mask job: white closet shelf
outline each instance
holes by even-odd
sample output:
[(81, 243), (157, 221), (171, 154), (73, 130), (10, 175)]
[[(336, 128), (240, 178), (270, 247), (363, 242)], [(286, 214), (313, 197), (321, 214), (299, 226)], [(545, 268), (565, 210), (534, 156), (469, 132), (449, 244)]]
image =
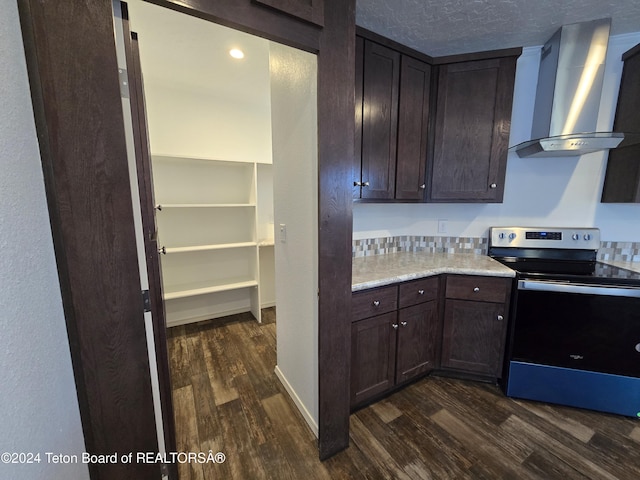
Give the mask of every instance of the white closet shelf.
[(258, 162), (250, 160), (245, 161), (241, 160), (233, 160), (210, 157), (194, 156), (178, 154), (162, 153), (150, 153), (153, 160), (182, 161), (199, 161), (215, 163), (220, 163), (239, 166), (250, 165), (255, 163), (264, 164), (272, 164), (267, 162)]
[(218, 285), (204, 284), (202, 283), (198, 284), (182, 285), (171, 288), (167, 288), (164, 295), (164, 300), (170, 300), (208, 294), (212, 293), (229, 291), (259, 286), (257, 280), (242, 280)]
[(181, 247), (165, 247), (165, 254), (194, 252), (214, 250), (234, 249), (239, 248), (255, 247), (258, 244), (255, 242), (240, 242), (236, 243), (220, 244), (200, 245)]
[(275, 245), (275, 242), (273, 238), (269, 238), (271, 239), (262, 239), (258, 241), (258, 246), (261, 247), (271, 247)]
[(159, 203), (155, 208), (161, 207), (161, 209), (168, 208), (247, 208), (254, 207), (257, 205), (254, 203), (248, 203), (226, 204), (217, 203), (215, 204), (175, 204)]

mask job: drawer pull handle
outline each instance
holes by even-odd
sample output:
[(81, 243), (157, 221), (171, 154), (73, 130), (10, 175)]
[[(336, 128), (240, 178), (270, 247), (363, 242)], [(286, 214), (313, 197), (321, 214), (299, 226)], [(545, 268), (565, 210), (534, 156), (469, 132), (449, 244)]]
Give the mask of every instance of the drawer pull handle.
[(394, 323), (393, 325), (392, 323), (392, 327), (395, 329), (398, 329), (398, 324)]
[(475, 292), (479, 292), (480, 290), (480, 288), (478, 287), (474, 287), (473, 291)]
[(380, 301), (376, 300), (375, 299), (372, 303), (374, 307), (378, 307), (380, 305)]
[(504, 319), (503, 315), (498, 315), (497, 318), (498, 321), (502, 321)]
[(422, 295), (426, 292), (422, 289), (420, 289), (419, 291), (418, 289), (418, 294), (421, 295)]
[(400, 325), (404, 327), (405, 325), (406, 327), (407, 323), (406, 321), (402, 321), (401, 323), (400, 321)]

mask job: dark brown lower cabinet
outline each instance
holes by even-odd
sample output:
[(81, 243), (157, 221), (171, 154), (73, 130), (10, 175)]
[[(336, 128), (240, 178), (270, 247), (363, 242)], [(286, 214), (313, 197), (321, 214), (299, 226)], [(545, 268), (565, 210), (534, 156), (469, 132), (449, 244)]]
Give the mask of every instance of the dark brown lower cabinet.
[(394, 385), (395, 366), (396, 333), (393, 327), (397, 321), (397, 312), (393, 312), (352, 323), (351, 405), (357, 405), (386, 391)]
[[(404, 383), (433, 371), (442, 374), (462, 375), (483, 380), (501, 378), (512, 280), (508, 278), (468, 275), (442, 275), (354, 293), (352, 299), (351, 404), (352, 408), (361, 406)], [(443, 303), (439, 303), (440, 283), (444, 288)]]
[(501, 377), (506, 335), (511, 279), (503, 278), (464, 276), (449, 275), (447, 279), (446, 297), (444, 308), (441, 368), (454, 370), (459, 372), (495, 378)]
[(396, 384), (402, 383), (433, 369), (435, 365), (438, 328), (438, 314), (437, 303), (436, 300), (401, 309), (398, 314), (398, 320), (396, 358)]
[(504, 318), (504, 306), (499, 304), (447, 299), (445, 303), (443, 338), (443, 347), (441, 363), (442, 368), (448, 368), (495, 377), (499, 376), (502, 358), (504, 321), (498, 318)]
[[(396, 386), (428, 372), (435, 368), (437, 355), (439, 320), (437, 301), (439, 278), (434, 277), (400, 284), (376, 290), (359, 292), (353, 295), (352, 309), (355, 314), (352, 326), (351, 401), (351, 406), (358, 406), (382, 394)], [(388, 300), (391, 292), (398, 296), (398, 302), (393, 305), (400, 305), (400, 309), (362, 319), (357, 315), (371, 315), (371, 307), (386, 311), (393, 304)]]

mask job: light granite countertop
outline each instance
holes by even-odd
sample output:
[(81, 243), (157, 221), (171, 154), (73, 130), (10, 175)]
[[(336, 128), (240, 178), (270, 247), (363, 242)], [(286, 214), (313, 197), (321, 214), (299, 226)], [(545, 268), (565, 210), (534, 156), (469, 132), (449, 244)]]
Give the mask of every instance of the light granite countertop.
[(352, 266), (352, 291), (357, 291), (425, 277), (447, 273), (456, 274), (497, 276), (502, 277), (515, 277), (515, 271), (503, 265), (497, 261), (485, 255), (458, 253), (401, 252), (388, 254), (353, 258)]
[(629, 270), (640, 273), (640, 262), (623, 261), (605, 260), (601, 260), (601, 262), (621, 268)]

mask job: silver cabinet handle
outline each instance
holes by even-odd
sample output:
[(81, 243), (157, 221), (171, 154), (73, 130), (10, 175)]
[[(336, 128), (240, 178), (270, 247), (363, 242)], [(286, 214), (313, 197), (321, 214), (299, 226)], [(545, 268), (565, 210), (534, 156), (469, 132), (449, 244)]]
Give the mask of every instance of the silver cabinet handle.
[(376, 300), (375, 299), (372, 303), (373, 306), (378, 307), (380, 305), (380, 301)]
[(497, 188), (497, 184), (496, 183), (492, 183), (491, 185), (490, 183), (490, 188), (493, 189)]
[(157, 204), (154, 208), (156, 209), (154, 210), (161, 211), (162, 211), (162, 206), (161, 204)]
[(426, 184), (421, 184), (419, 188), (421, 189), (425, 189), (426, 188)]
[(422, 289), (420, 289), (419, 291), (418, 289), (418, 294), (421, 295), (422, 295), (426, 292)]
[(362, 186), (367, 187), (369, 186), (369, 182), (364, 182), (363, 181)]
[(473, 291), (475, 292), (479, 292), (480, 290), (480, 288), (478, 287), (474, 287)]
[(499, 321), (505, 320), (504, 319), (503, 315), (498, 315), (497, 318), (498, 322)]
[(392, 327), (395, 329), (398, 329), (398, 324), (394, 323), (393, 325), (392, 323)]
[(166, 248), (167, 247), (163, 246), (162, 247), (158, 249), (158, 254), (166, 255), (167, 251), (166, 253)]
[(406, 321), (402, 321), (401, 323), (400, 321), (400, 325), (404, 327), (405, 325), (406, 327), (407, 323)]
[(355, 186), (362, 186), (362, 182), (356, 181), (354, 181), (353, 184)]

